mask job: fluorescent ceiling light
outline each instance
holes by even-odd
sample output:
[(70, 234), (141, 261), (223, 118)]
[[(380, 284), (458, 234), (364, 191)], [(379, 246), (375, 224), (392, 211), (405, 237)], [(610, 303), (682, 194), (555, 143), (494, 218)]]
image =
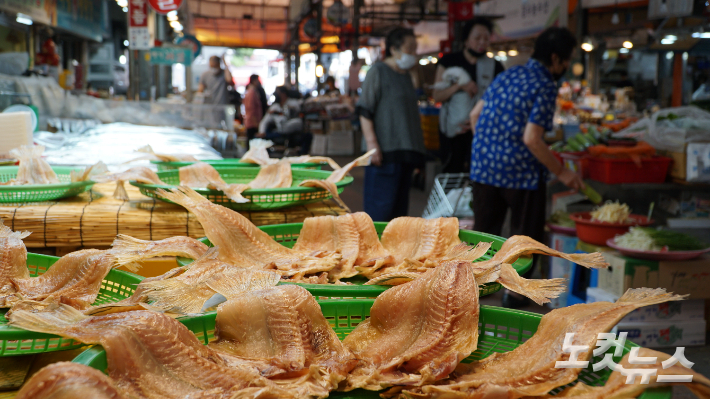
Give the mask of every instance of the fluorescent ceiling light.
[(19, 23), (27, 25), (33, 25), (33, 23), (32, 19), (28, 16), (24, 14), (18, 13), (16, 18), (16, 22)]

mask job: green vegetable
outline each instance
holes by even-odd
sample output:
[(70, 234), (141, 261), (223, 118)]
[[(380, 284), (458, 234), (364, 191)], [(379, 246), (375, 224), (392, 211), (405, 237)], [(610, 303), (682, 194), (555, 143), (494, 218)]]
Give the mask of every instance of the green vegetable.
[(588, 140), (592, 142), (593, 145), (598, 145), (599, 143), (599, 142), (594, 136), (594, 135), (587, 133), (585, 136)]
[(642, 227), (638, 227), (641, 229), (651, 237), (658, 246), (663, 247), (667, 247), (671, 251), (682, 251), (701, 250), (709, 247), (710, 245), (706, 244), (694, 237), (683, 233), (667, 230), (657, 230), (652, 228)]
[(570, 219), (569, 214), (561, 210), (558, 210), (552, 214), (549, 220), (551, 224), (557, 225), (565, 227), (570, 227), (574, 228), (575, 224), (573, 220)]

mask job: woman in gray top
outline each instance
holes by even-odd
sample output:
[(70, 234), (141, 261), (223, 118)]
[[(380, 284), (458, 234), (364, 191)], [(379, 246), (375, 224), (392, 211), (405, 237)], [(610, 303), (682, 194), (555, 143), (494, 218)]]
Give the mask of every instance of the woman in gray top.
[(357, 104), (363, 133), (368, 150), (376, 149), (370, 166), (366, 167), (364, 189), (364, 210), (376, 221), (388, 221), (394, 218), (408, 215), (409, 192), (413, 170), (424, 163), (425, 148), (417, 101), (417, 97), (410, 72), (418, 63), (416, 55), (416, 39), (411, 29), (396, 28), (386, 36), (386, 57), (384, 61), (375, 63), (369, 71), (362, 87), (362, 94)]

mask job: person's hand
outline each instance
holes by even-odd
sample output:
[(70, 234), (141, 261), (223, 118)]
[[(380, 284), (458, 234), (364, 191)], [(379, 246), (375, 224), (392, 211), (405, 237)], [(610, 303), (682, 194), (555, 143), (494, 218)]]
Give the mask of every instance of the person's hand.
[(468, 93), (470, 97), (474, 97), (477, 93), (478, 89), (477, 85), (475, 81), (471, 81), (465, 85), (461, 85), (461, 90), (462, 90)]
[(466, 120), (465, 122), (459, 124), (459, 127), (462, 129), (456, 133), (458, 134), (458, 135), (467, 133), (467, 132), (471, 130), (471, 122), (470, 120)]
[(370, 159), (371, 166), (372, 165), (377, 166), (381, 166), (382, 162), (382, 155), (381, 150), (378, 143), (376, 141), (374, 142), (367, 142), (367, 151), (373, 150), (373, 149), (377, 150), (375, 152)]
[(266, 137), (266, 133), (262, 132), (255, 134), (255, 137), (258, 138), (264, 138)]
[(582, 179), (578, 174), (567, 168), (563, 168), (562, 172), (557, 176), (560, 181), (565, 185), (570, 188), (578, 191), (584, 188), (584, 183)]

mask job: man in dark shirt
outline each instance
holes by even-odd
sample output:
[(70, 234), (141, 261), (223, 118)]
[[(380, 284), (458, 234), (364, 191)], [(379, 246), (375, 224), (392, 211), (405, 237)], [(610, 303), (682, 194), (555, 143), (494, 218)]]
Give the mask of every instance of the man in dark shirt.
[[(442, 152), (445, 157), (444, 173), (465, 173), (469, 171), (471, 141), (473, 137), (468, 114), (493, 80), (495, 76), (504, 71), (503, 65), (499, 62), (488, 58), (486, 54), (489, 44), (493, 26), (490, 20), (480, 17), (476, 17), (466, 23), (462, 31), (465, 42), (465, 47), (463, 51), (447, 54), (438, 62), (435, 83), (443, 82), (444, 73), (448, 68), (457, 67), (463, 68), (468, 74), (471, 82), (464, 84), (454, 84), (445, 89), (434, 90), (433, 95), (434, 100), (442, 103), (441, 121), (442, 139)], [(452, 101), (463, 101), (468, 101), (467, 111), (452, 105)]]

